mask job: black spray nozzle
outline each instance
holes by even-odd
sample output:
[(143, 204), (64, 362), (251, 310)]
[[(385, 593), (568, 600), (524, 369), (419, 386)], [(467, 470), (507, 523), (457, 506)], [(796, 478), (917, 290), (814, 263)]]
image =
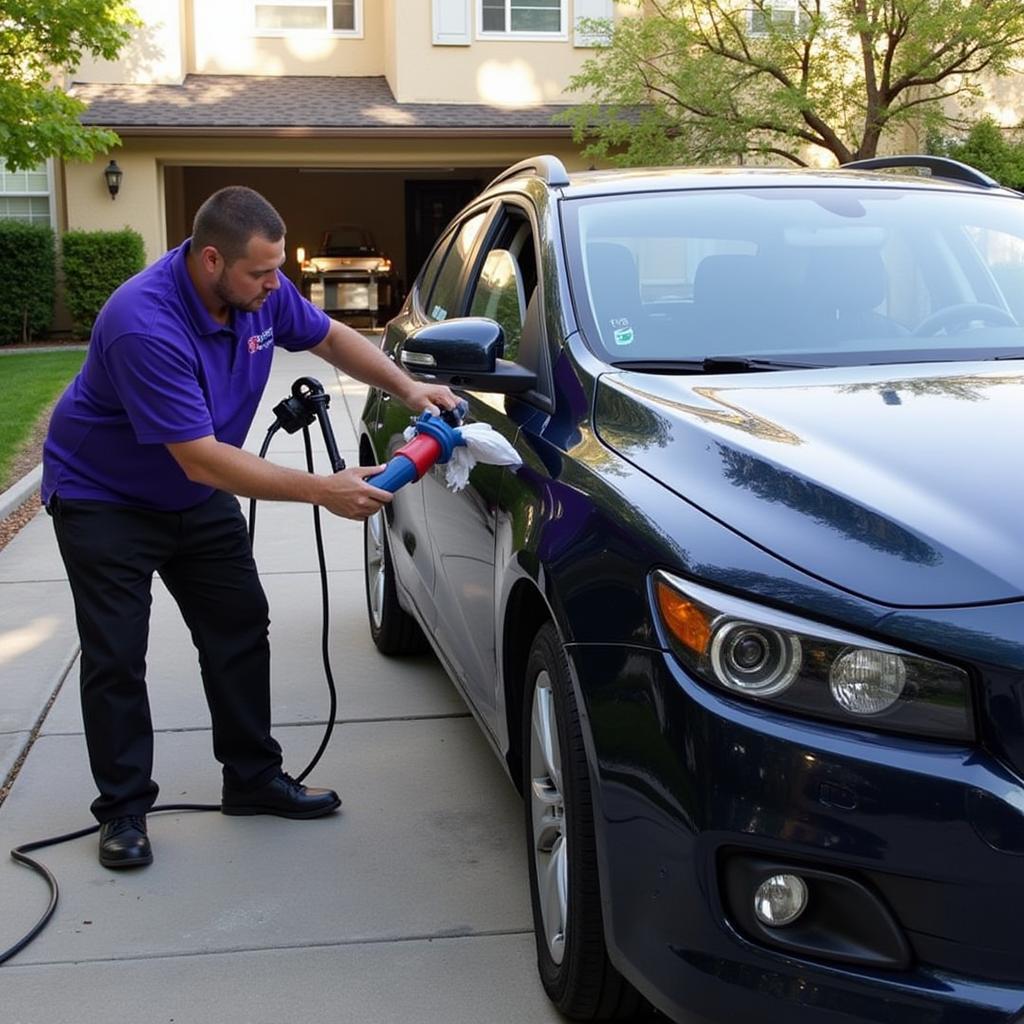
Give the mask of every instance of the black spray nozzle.
[(462, 399), (454, 409), (445, 409), (441, 411), (440, 418), (449, 426), (456, 429), (460, 427), (468, 410), (468, 400)]
[(326, 411), (330, 401), (330, 396), (319, 381), (310, 377), (300, 377), (292, 384), (290, 396), (274, 407), (276, 422), (289, 433), (295, 433), (299, 430), (310, 426), (315, 419), (319, 421), (328, 455), (333, 469), (336, 473), (345, 468), (345, 463), (338, 451), (333, 432)]

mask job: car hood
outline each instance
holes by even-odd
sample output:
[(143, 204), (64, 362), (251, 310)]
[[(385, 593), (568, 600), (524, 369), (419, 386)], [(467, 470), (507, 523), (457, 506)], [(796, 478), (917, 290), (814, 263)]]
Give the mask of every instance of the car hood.
[(601, 375), (597, 389), (594, 424), (601, 440), (625, 459), (713, 517), (790, 564), (846, 590), (885, 604), (926, 607), (1003, 601), (1024, 595), (1024, 489), (1020, 449), (1024, 439), (1024, 361), (842, 368), (715, 375), (664, 375), (623, 371)]

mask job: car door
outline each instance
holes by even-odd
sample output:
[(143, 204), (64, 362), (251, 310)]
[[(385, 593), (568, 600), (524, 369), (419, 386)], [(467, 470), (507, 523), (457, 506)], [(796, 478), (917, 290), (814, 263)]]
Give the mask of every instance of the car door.
[[(496, 737), (500, 733), (498, 684), (499, 674), (496, 655), (495, 562), (495, 527), (500, 493), (513, 469), (480, 464), (475, 467), (464, 490), (454, 493), (446, 484), (446, 466), (434, 466), (421, 482), (435, 563), (436, 641), (480, 717)], [(533, 227), (525, 209), (512, 204), (499, 206), (464, 283), (464, 298), (459, 307), (465, 315), (489, 317), (501, 324), (505, 337), (504, 358), (516, 360), (527, 314), (528, 301), (537, 286), (536, 257)], [(519, 430), (506, 413), (506, 399), (500, 394), (465, 391), (469, 406), (464, 424), (484, 423), (514, 444)]]
[[(471, 212), (451, 228), (438, 243), (414, 286), (409, 302), (401, 314), (389, 324), (383, 347), (393, 359), (409, 332), (426, 322), (446, 319), (461, 299), (468, 269), (489, 216), (490, 204)], [(386, 510), (391, 552), (397, 578), (405, 592), (414, 603), (425, 627), (432, 632), (437, 616), (435, 601), (435, 556), (430, 543), (430, 528), (424, 504), (424, 487), (408, 486), (399, 490)], [(385, 462), (405, 441), (403, 433), (414, 417), (413, 412), (385, 392), (381, 394), (376, 414), (375, 435), (385, 439), (383, 450), (378, 451), (378, 458)]]

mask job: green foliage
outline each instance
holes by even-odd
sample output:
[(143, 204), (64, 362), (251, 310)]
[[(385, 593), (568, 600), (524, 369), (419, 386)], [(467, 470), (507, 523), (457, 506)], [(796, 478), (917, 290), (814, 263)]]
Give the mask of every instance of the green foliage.
[(976, 121), (964, 139), (933, 137), (928, 145), (934, 154), (948, 156), (968, 164), (992, 176), (1002, 184), (1018, 190), (1024, 190), (1024, 142), (1013, 141), (1001, 127), (989, 116)]
[(804, 166), (809, 150), (823, 152), (841, 163), (876, 155), (883, 136), (908, 123), (932, 131), (950, 122), (942, 103), (950, 99), (967, 106), (980, 92), (978, 76), (1008, 74), (1015, 59), (1024, 55), (1024, 3), (1014, 0), (798, 0), (795, 8), (770, 0), (620, 0), (637, 8), (636, 15), (621, 18), (611, 32), (611, 44), (597, 52), (570, 81), (570, 90), (584, 95), (584, 102), (563, 115), (586, 156), (624, 166), (740, 161), (745, 155), (771, 156)]
[(4, 402), (0, 404), (0, 491), (10, 483), (10, 463), (31, 436), (38, 419), (80, 368), (85, 356), (85, 351), (58, 351), (38, 352), (24, 351), (1, 356), (0, 370), (4, 383)]
[(0, 345), (26, 341), (47, 329), (52, 321), (55, 293), (55, 264), (54, 232), (51, 228), (12, 220), (0, 220)]
[(4, 0), (0, 9), (0, 156), (10, 170), (32, 168), (53, 155), (74, 160), (88, 160), (119, 142), (117, 136), (108, 130), (79, 123), (85, 104), (69, 95), (58, 85), (62, 74), (71, 74), (86, 55), (114, 60), (129, 38), (133, 27), (141, 23), (131, 7), (122, 0)]
[(114, 290), (123, 282), (144, 268), (145, 264), (144, 244), (141, 235), (133, 229), (126, 228), (118, 231), (70, 231), (64, 234), (62, 246), (63, 256), (62, 263), (66, 304), (78, 330), (88, 332), (99, 311)]

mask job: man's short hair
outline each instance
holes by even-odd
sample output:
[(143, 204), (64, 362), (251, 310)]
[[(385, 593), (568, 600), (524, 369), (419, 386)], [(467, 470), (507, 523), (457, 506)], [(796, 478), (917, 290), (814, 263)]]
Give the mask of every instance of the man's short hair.
[(285, 224), (273, 206), (258, 192), (243, 186), (229, 186), (216, 191), (201, 206), (194, 217), (191, 248), (197, 252), (208, 246), (215, 247), (227, 263), (231, 264), (246, 254), (250, 239), (255, 235), (272, 242), (278, 242), (285, 234)]

